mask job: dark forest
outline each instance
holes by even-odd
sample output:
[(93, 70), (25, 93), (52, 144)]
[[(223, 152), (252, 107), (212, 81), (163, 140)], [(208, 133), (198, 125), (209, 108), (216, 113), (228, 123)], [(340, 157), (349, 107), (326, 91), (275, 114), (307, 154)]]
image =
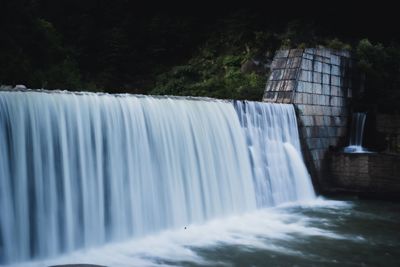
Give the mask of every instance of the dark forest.
[(0, 83), (6, 85), (23, 84), (30, 88), (62, 89), (124, 93), (186, 95), (257, 100), (261, 98), (269, 69), (269, 64), (276, 50), (282, 48), (324, 47), (351, 50), (361, 70), (366, 73), (368, 87), (363, 101), (368, 104), (386, 105), (388, 101), (394, 106), (399, 99), (400, 55), (399, 36), (395, 17), (392, 12), (374, 7), (362, 7), (336, 4), (318, 9), (313, 5), (298, 4), (287, 8), (288, 3), (259, 5), (248, 3), (243, 7), (233, 4), (217, 6), (211, 4), (183, 5), (178, 6), (149, 4), (145, 6), (129, 1), (81, 1), (18, 0), (1, 2), (0, 31)]

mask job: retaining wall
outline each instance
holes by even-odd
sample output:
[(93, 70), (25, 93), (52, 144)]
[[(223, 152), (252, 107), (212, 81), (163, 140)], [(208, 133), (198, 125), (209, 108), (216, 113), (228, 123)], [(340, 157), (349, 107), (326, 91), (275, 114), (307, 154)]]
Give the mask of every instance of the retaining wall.
[(330, 191), (362, 194), (367, 195), (372, 197), (375, 196), (387, 198), (400, 198), (400, 155), (380, 153), (351, 154), (341, 153), (332, 153), (330, 156), (330, 182), (332, 187)]
[(346, 51), (335, 51), (324, 48), (320, 49), (303, 49), (281, 50), (277, 52), (271, 65), (271, 71), (262, 101), (278, 103), (291, 103), (295, 105), (304, 155), (306, 159), (307, 166), (314, 176), (314, 182), (322, 184), (326, 181), (324, 177), (328, 168), (326, 158), (330, 147), (343, 146), (346, 133), (348, 117), (348, 101), (352, 94), (351, 71), (351, 61), (350, 54)]

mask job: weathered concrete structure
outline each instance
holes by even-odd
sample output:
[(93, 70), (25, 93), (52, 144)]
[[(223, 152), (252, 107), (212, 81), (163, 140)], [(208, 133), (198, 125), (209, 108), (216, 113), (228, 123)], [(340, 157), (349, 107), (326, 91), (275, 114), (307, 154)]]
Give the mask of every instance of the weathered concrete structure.
[(350, 70), (351, 63), (350, 54), (346, 51), (335, 51), (324, 48), (320, 49), (304, 49), (281, 50), (277, 52), (271, 66), (271, 72), (262, 101), (280, 103), (291, 103), (295, 105), (297, 111), (299, 127), (305, 157), (309, 169), (318, 183), (323, 184), (327, 179), (321, 179), (328, 168), (325, 159), (330, 146), (343, 146), (346, 133), (348, 114), (348, 100), (352, 95), (352, 88)]
[(400, 193), (400, 155), (379, 153), (348, 154), (344, 153), (331, 153), (329, 166), (330, 176), (331, 192), (342, 192), (359, 194), (371, 197), (387, 198), (394, 199), (392, 198), (400, 199), (399, 191)]

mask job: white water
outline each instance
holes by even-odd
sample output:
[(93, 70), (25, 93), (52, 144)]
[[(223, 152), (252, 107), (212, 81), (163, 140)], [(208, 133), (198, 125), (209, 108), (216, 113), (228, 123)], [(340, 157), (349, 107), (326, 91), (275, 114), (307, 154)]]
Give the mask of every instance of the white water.
[(344, 148), (344, 152), (349, 153), (364, 153), (369, 151), (363, 147), (362, 148), (363, 139), (365, 124), (366, 117), (366, 113), (354, 113), (352, 119), (352, 124), (350, 132), (350, 137), (349, 146), (348, 146)]
[(122, 95), (118, 96), (85, 94), (24, 92), (0, 92), (0, 263), (7, 263), (48, 258), (82, 248), (88, 248), (107, 243), (142, 237), (156, 232), (175, 229), (209, 220), (252, 211), (259, 207), (275, 205), (279, 203), (313, 198), (314, 194), (310, 180), (301, 158), (295, 115), (292, 106), (254, 103), (238, 103), (236, 112), (233, 103), (222, 101), (206, 101)]
[(268, 206), (275, 205), (290, 201), (305, 200), (313, 199), (315, 196), (309, 175), (301, 156), (296, 116), (292, 105), (272, 104), (253, 102), (238, 102), (235, 105), (242, 125), (245, 130), (249, 153), (252, 164), (253, 175), (255, 183), (256, 195), (259, 206)]
[(322, 210), (326, 213), (336, 214), (338, 211), (349, 210), (351, 204), (346, 202), (317, 199), (316, 200), (284, 205), (275, 208), (261, 209), (238, 216), (233, 215), (226, 218), (213, 219), (203, 224), (193, 224), (185, 228), (164, 231), (160, 233), (128, 241), (105, 245), (99, 248), (74, 252), (58, 258), (13, 265), (13, 267), (38, 267), (65, 264), (96, 264), (104, 266), (133, 267), (140, 266), (182, 266), (181, 262), (186, 262), (202, 266), (237, 266), (223, 261), (206, 259), (198, 250), (207, 249), (212, 251), (224, 246), (232, 246), (244, 251), (255, 252), (262, 250), (268, 259), (270, 252), (285, 255), (310, 258), (314, 256), (306, 253), (299, 248), (288, 247), (287, 243), (307, 240), (309, 242), (314, 239), (339, 240), (350, 239), (359, 242), (368, 242), (359, 237), (351, 234), (344, 235), (318, 227), (313, 226), (314, 220), (318, 220), (317, 224), (330, 222), (320, 218), (311, 218), (297, 213), (293, 213), (291, 209)]

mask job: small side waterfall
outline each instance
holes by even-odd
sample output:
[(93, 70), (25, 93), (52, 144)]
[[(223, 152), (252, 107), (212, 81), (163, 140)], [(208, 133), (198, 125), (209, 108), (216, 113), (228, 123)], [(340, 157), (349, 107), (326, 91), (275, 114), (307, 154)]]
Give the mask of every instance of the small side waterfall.
[(358, 153), (367, 152), (369, 151), (362, 147), (364, 131), (365, 124), (366, 118), (366, 113), (357, 112), (359, 113), (354, 113), (352, 117), (352, 122), (350, 132), (350, 137), (349, 146), (345, 147), (344, 151), (348, 153)]
[(208, 101), (123, 95), (28, 92), (0, 92), (0, 264), (52, 257), (74, 250), (145, 235), (233, 214), (239, 214), (259, 208), (285, 202), (314, 198), (314, 193), (308, 174), (301, 157), (295, 114), (292, 105), (286, 105), (246, 102)]

